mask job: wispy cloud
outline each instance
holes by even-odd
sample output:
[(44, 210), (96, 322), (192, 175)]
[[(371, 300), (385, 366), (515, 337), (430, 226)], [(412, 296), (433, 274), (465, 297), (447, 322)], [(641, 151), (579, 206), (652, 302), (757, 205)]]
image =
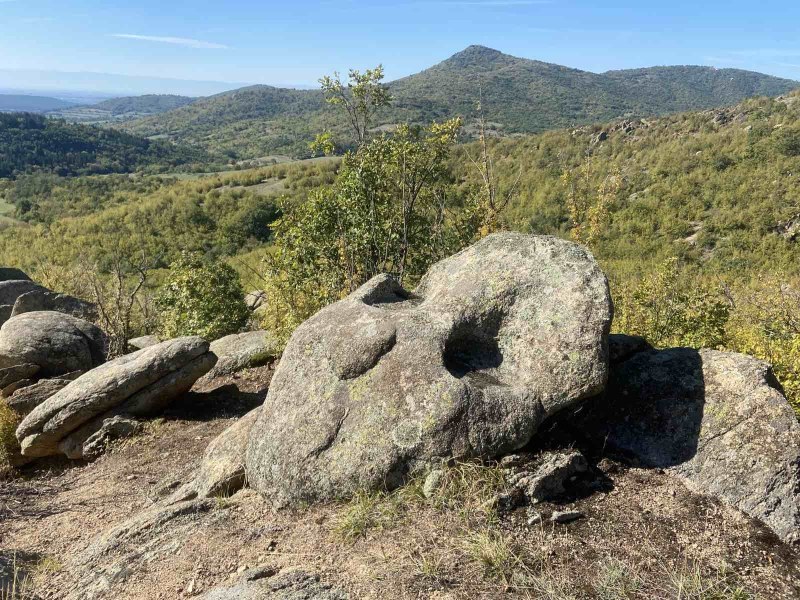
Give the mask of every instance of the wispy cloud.
[(187, 38), (163, 36), (156, 36), (132, 34), (111, 34), (110, 37), (150, 42), (169, 44), (201, 49), (228, 49), (229, 46), (222, 44)]

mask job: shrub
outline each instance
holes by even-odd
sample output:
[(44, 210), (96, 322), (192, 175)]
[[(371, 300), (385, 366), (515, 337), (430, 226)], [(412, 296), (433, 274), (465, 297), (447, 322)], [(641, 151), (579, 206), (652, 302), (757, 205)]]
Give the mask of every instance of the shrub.
[(156, 297), (156, 304), (160, 310), (159, 331), (163, 338), (191, 335), (198, 335), (210, 341), (241, 330), (250, 315), (244, 301), (244, 294), (238, 275), (233, 268), (222, 262), (201, 259), (200, 255), (184, 253), (172, 266), (166, 281)]
[(11, 470), (10, 456), (19, 451), (19, 446), (15, 435), (15, 431), (20, 421), (19, 417), (7, 404), (4, 400), (0, 399), (0, 479)]

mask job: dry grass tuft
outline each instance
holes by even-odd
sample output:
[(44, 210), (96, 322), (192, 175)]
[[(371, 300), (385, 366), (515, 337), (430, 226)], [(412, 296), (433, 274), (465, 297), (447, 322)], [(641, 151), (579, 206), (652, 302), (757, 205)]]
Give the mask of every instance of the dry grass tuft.
[(0, 478), (6, 476), (12, 471), (11, 460), (11, 456), (19, 452), (19, 445), (15, 433), (17, 427), (21, 420), (18, 414), (10, 408), (4, 400), (0, 398)]

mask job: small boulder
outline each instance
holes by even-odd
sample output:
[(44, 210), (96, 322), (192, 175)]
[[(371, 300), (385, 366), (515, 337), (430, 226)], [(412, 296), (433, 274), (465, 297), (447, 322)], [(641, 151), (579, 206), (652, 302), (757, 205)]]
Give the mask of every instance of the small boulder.
[(566, 524), (575, 521), (584, 517), (585, 516), (582, 512), (573, 510), (568, 510), (564, 511), (559, 511), (553, 512), (550, 518), (550, 522), (561, 524)]
[(265, 331), (254, 331), (226, 336), (211, 343), (210, 350), (219, 358), (215, 366), (202, 380), (206, 381), (237, 372), (247, 368), (259, 366), (274, 358), (279, 354), (278, 343), (272, 335)]
[(69, 459), (92, 459), (104, 453), (110, 442), (132, 436), (140, 432), (143, 425), (137, 420), (120, 416), (115, 416), (103, 419), (99, 428), (80, 445), (73, 445), (72, 440), (68, 437), (59, 444), (60, 449)]
[(51, 311), (65, 313), (86, 320), (94, 320), (97, 315), (97, 310), (95, 305), (71, 296), (50, 291), (42, 288), (33, 290), (20, 295), (15, 301), (11, 317), (18, 315), (31, 312)]
[(509, 483), (522, 490), (529, 502), (534, 503), (554, 500), (566, 494), (566, 486), (570, 479), (588, 471), (588, 463), (583, 455), (577, 449), (568, 451), (551, 451), (545, 452), (538, 456), (530, 463), (518, 468), (508, 477)]
[(30, 281), (30, 277), (20, 269), (8, 267), (0, 267), (0, 282), (11, 281), (20, 281), (25, 280)]
[(696, 492), (717, 497), (753, 517), (760, 519), (786, 541), (800, 541), (800, 424), (767, 363), (745, 355), (709, 350), (698, 351), (682, 348), (637, 354), (613, 370), (606, 398), (590, 403), (581, 421), (581, 427), (603, 447), (614, 450), (643, 466), (667, 469), (680, 477)]
[(40, 369), (37, 375), (41, 377), (54, 377), (74, 371), (88, 371), (104, 362), (105, 358), (105, 337), (102, 331), (93, 324), (70, 315), (56, 312), (32, 312), (13, 317), (0, 328), (0, 369), (25, 363), (37, 365)]
[(25, 456), (40, 457), (59, 453), (59, 443), (70, 435), (69, 448), (81, 447), (96, 432), (100, 430), (105, 420), (118, 415), (146, 416), (160, 411), (173, 400), (190, 389), (194, 382), (214, 365), (216, 357), (210, 353), (208, 343), (197, 337), (186, 337), (169, 341), (119, 358), (86, 373), (55, 394), (26, 417), (17, 429), (17, 436)]
[(129, 348), (132, 352), (136, 351), (153, 346), (154, 346), (162, 342), (154, 335), (147, 335), (128, 340), (128, 344)]
[(0, 389), (2, 389), (21, 380), (30, 378), (37, 374), (40, 370), (40, 366), (29, 363), (22, 363), (0, 369)]
[(13, 307), (18, 297), (29, 292), (38, 290), (47, 291), (47, 289), (27, 279), (22, 280), (0, 280), (0, 305), (9, 305)]
[(547, 417), (605, 389), (608, 365), (607, 345), (612, 309), (606, 278), (586, 248), (554, 237), (504, 233), (490, 235), (471, 247), (433, 266), (412, 295), (388, 275), (377, 276), (345, 299), (325, 308), (296, 329), (284, 352), (258, 420), (251, 431), (246, 462), (248, 481), (278, 507), (341, 498), (364, 488), (398, 487), (410, 474), (447, 459), (492, 458), (525, 447)]

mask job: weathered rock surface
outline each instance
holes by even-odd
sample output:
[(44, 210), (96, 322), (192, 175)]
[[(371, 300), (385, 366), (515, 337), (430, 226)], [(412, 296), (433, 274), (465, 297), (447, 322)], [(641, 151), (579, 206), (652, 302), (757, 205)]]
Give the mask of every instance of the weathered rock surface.
[(56, 312), (32, 312), (13, 317), (0, 328), (0, 369), (21, 364), (34, 364), (40, 367), (38, 377), (54, 377), (74, 371), (88, 371), (104, 362), (105, 337), (102, 331), (93, 324), (70, 315)]
[(25, 417), (37, 407), (49, 398), (69, 384), (71, 380), (57, 378), (59, 379), (46, 379), (30, 385), (16, 391), (6, 400), (7, 404), (21, 417)]
[(38, 407), (22, 421), (16, 432), (24, 455), (38, 457), (59, 453), (58, 444), (66, 437), (71, 436), (70, 447), (82, 446), (101, 427), (106, 419), (120, 415), (144, 416), (158, 412), (178, 396), (190, 389), (194, 382), (214, 365), (216, 357), (208, 351), (208, 343), (197, 337), (187, 337), (173, 340), (121, 357), (89, 372), (72, 382)]
[(47, 289), (27, 279), (19, 280), (0, 280), (0, 305), (8, 305), (13, 307), (18, 297), (29, 292), (38, 290), (47, 291)]
[(613, 371), (606, 399), (593, 403), (581, 423), (599, 443), (633, 458), (644, 466), (668, 469), (682, 478), (697, 492), (714, 496), (763, 521), (786, 541), (800, 541), (800, 424), (782, 393), (768, 364), (748, 356), (711, 350), (672, 349), (638, 354)]
[(16, 268), (6, 267), (0, 267), (0, 282), (13, 281), (30, 280), (29, 276), (21, 270)]
[(15, 301), (11, 316), (32, 312), (52, 311), (68, 314), (86, 320), (93, 320), (96, 316), (96, 307), (92, 304), (71, 296), (54, 292), (41, 288), (21, 294)]
[(408, 473), (445, 458), (492, 457), (519, 449), (530, 441), (545, 418), (583, 398), (602, 392), (607, 378), (607, 339), (612, 310), (606, 279), (589, 253), (578, 245), (550, 237), (508, 233), (492, 235), (464, 251), (432, 267), (412, 296), (388, 276), (377, 276), (347, 298), (322, 310), (296, 330), (283, 355), (261, 413), (250, 435), (246, 461), (248, 482), (278, 506), (347, 496), (360, 489), (398, 486)]
[(12, 384), (21, 380), (32, 377), (40, 371), (40, 367), (37, 365), (29, 363), (22, 363), (4, 368), (0, 368), (0, 389), (3, 389)]
[(261, 407), (258, 407), (241, 418), (223, 432), (209, 444), (204, 454), (197, 476), (190, 486), (195, 496), (202, 498), (217, 496), (229, 496), (239, 490), (246, 485), (245, 464), (245, 456), (249, 434), (258, 417)]
[(159, 339), (155, 336), (151, 335), (146, 335), (148, 336), (143, 336), (128, 340), (128, 347), (134, 351), (140, 350), (161, 343)]
[(279, 355), (278, 344), (272, 335), (265, 331), (254, 331), (226, 336), (211, 343), (210, 349), (218, 358), (216, 365), (203, 379), (205, 381), (237, 372), (247, 368), (259, 366)]
[(319, 576), (300, 569), (293, 569), (279, 572), (270, 568), (259, 568), (246, 572), (238, 583), (230, 587), (214, 588), (199, 598), (203, 600), (347, 600), (348, 596), (344, 592), (321, 582)]
[(0, 326), (6, 322), (10, 318), (13, 311), (13, 306), (9, 305), (0, 305)]

